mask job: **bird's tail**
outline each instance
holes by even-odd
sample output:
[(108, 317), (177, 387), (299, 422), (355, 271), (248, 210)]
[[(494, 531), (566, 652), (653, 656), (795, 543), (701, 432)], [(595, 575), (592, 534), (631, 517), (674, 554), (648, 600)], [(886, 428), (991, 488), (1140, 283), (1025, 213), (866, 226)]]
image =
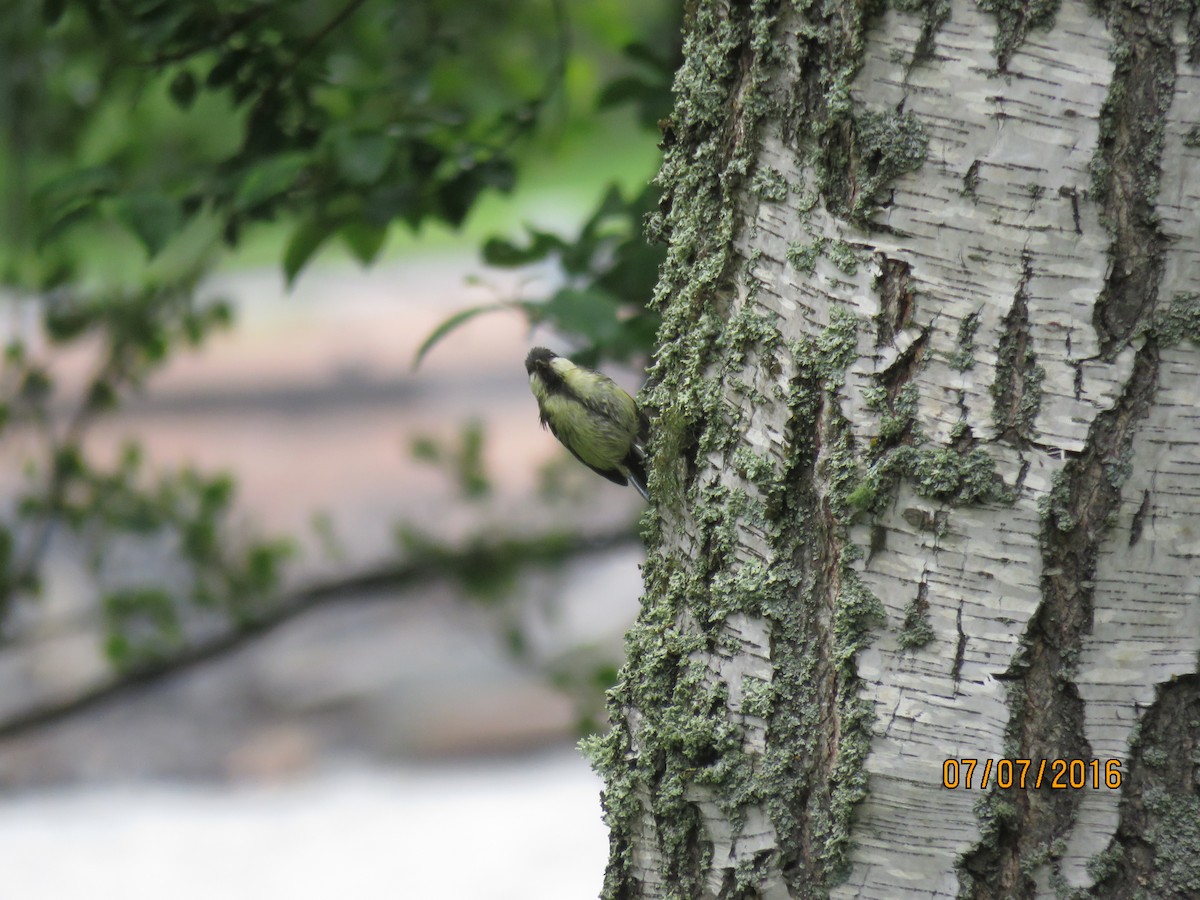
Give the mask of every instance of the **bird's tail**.
[(650, 498), (646, 484), (646, 478), (644, 472), (630, 472), (629, 479), (630, 482), (643, 498), (643, 499), (650, 503)]
[(647, 457), (646, 446), (649, 427), (649, 421), (643, 410), (638, 410), (639, 431), (631, 450), (626, 459), (629, 480), (646, 502), (650, 503), (650, 496), (648, 491), (646, 470), (645, 466)]
[(627, 471), (628, 479), (646, 502), (651, 502), (647, 486), (647, 477), (645, 469), (645, 451), (640, 442), (635, 444), (633, 450), (625, 460)]

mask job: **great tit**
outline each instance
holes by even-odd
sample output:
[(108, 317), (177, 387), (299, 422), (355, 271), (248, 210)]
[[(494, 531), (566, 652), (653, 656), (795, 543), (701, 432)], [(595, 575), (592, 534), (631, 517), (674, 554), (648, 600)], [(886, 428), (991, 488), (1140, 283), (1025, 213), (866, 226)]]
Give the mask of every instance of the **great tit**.
[(644, 499), (649, 500), (646, 484), (645, 459), (647, 421), (630, 395), (607, 376), (576, 364), (543, 347), (535, 347), (529, 353), (525, 362), (532, 392), (538, 403), (541, 423), (582, 463), (604, 478), (623, 486), (631, 482)]

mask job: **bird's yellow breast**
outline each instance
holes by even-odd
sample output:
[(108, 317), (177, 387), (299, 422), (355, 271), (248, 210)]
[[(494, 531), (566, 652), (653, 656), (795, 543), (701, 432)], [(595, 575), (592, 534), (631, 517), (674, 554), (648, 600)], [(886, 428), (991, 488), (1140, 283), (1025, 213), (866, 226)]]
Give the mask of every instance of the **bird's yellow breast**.
[[(550, 394), (543, 403), (546, 416), (553, 424), (557, 437), (575, 451), (584, 462), (597, 468), (607, 470), (616, 469), (629, 452), (636, 433), (636, 428), (630, 429), (619, 421), (591, 413), (575, 398), (566, 394)], [(636, 424), (636, 412), (632, 418)]]

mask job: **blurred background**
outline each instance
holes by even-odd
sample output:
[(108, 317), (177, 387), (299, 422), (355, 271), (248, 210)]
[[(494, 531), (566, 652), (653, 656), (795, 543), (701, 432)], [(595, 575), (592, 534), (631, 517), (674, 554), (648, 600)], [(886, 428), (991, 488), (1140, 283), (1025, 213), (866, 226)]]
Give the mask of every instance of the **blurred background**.
[(617, 679), (623, 632), (638, 612), (641, 498), (593, 476), (540, 429), (522, 363), (529, 347), (540, 343), (607, 371), (633, 393), (643, 381), (658, 319), (650, 303), (661, 256), (652, 179), (679, 51), (680, 12), (672, 2), (426, 2), (49, 0), (6, 4), (0, 24), (0, 843), (4, 848), (6, 892), (25, 898), (256, 897), (284, 890), (291, 896), (559, 898), (597, 894), (608, 852), (597, 781), (576, 743), (604, 729), (604, 691)]

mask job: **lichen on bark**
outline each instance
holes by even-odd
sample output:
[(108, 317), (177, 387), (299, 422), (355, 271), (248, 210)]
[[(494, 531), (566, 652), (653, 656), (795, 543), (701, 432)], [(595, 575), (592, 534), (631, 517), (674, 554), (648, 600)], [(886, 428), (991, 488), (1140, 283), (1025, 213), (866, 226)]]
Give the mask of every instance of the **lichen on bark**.
[[(788, 8), (789, 31), (778, 31), (776, 4), (702, 4), (693, 8), (676, 112), (665, 134), (664, 208), (652, 227), (671, 241), (657, 297), (664, 319), (659, 351), (643, 401), (655, 418), (651, 489), (657, 499), (645, 531), (652, 550), (645, 572), (648, 606), (630, 633), (623, 679), (611, 694), (614, 728), (587, 748), (607, 783), (604, 805), (613, 837), (605, 896), (732, 896), (785, 889), (790, 896), (816, 896), (844, 868), (853, 810), (866, 788), (862, 762), (869, 748), (871, 708), (858, 695), (854, 659), (880, 610), (851, 567), (856, 553), (813, 485), (819, 445), (842, 428), (835, 398), (844, 366), (857, 355), (858, 325), (855, 315), (834, 309), (828, 327), (792, 343), (782, 340), (773, 313), (756, 307), (758, 253), (737, 253), (738, 224), (749, 198), (763, 204), (806, 203), (778, 169), (756, 161), (758, 121), (794, 115), (765, 89), (777, 66), (776, 50), (803, 18)], [(821, 60), (809, 71), (852, 73), (861, 42), (834, 11), (807, 5), (807, 32), (793, 45)], [(911, 164), (923, 144), (911, 117), (900, 117), (902, 145), (894, 154), (882, 136), (868, 141), (867, 188), (855, 202), (863, 213), (887, 178)], [(741, 442), (735, 399), (777, 413), (786, 433), (764, 453)], [(859, 263), (854, 247), (839, 240), (820, 243), (820, 253), (847, 278), (857, 278)], [(825, 82), (817, 102), (827, 111), (837, 106), (837, 86)], [(864, 118), (869, 139), (890, 117)], [(816, 134), (827, 115), (804, 119)], [(852, 127), (849, 108), (833, 116)], [(839, 725), (829, 729), (828, 702)]]
[[(1163, 372), (1187, 372), (1200, 329), (1199, 294), (1177, 264), (1155, 267), (1156, 233), (1173, 234), (1138, 204), (1088, 190), (1088, 159), (1099, 145), (1090, 174), (1110, 191), (1142, 190), (1157, 147), (1153, 122), (1132, 136), (1120, 84), (1151, 91), (1150, 108), (1163, 111), (1162, 46), (1108, 59), (1110, 38), (1151, 40), (1128, 7), (1110, 6), (1111, 34), (1082, 2), (1041, 5), (1008, 21), (1013, 5), (943, 4), (695, 4), (676, 113), (665, 134), (664, 207), (651, 227), (671, 240), (657, 299), (665, 320), (645, 402), (653, 414), (652, 509), (647, 518), (646, 608), (629, 637), (629, 662), (612, 696), (613, 732), (592, 743), (613, 836), (606, 897), (902, 896), (900, 891), (1001, 897), (1075, 886), (1094, 847), (1075, 825), (1085, 799), (996, 793), (977, 809), (978, 794), (940, 790), (937, 758), (1112, 753), (1122, 703), (1104, 683), (1114, 665), (1093, 611), (1114, 599), (1115, 544), (1143, 554), (1161, 538), (1168, 467), (1142, 472), (1135, 451), (1151, 440), (1163, 460), (1181, 459), (1159, 406)], [(1104, 250), (1146, 275), (1113, 285)], [(1155, 799), (1145, 809), (1170, 827), (1181, 808)], [(1159, 839), (1163, 857), (1180, 858), (1182, 847)], [(1171, 280), (1157, 297), (1156, 272)], [(1061, 30), (1071, 52), (1055, 49)], [(1109, 577), (1104, 597), (1092, 581)]]
[[(627, 660), (620, 683), (609, 695), (614, 727), (586, 748), (605, 781), (604, 808), (612, 839), (604, 896), (700, 897), (709, 890), (714, 835), (704, 832), (704, 823), (722, 818), (734, 829), (747, 825), (740, 810), (756, 800), (755, 765), (745, 757), (743, 731), (764, 716), (764, 689), (757, 687), (751, 713), (741, 714), (716, 661), (733, 637), (741, 607), (756, 608), (784, 588), (771, 585), (787, 576), (735, 566), (736, 529), (742, 521), (765, 527), (761, 505), (721, 485), (696, 483), (711, 454), (731, 454), (733, 440), (722, 395), (722, 353), (740, 341), (757, 345), (769, 323), (742, 318), (740, 329), (726, 326), (732, 284), (737, 275), (732, 247), (740, 189), (746, 185), (764, 99), (762, 90), (773, 55), (771, 30), (776, 4), (759, 1), (742, 8), (698, 3), (691, 9), (683, 67), (676, 80), (677, 107), (664, 135), (665, 159), (659, 178), (665, 190), (662, 214), (650, 227), (668, 238), (669, 248), (655, 301), (664, 312), (659, 351), (643, 401), (656, 418), (651, 486), (658, 503), (648, 516), (647, 539), (654, 549), (645, 570), (648, 604), (627, 637)], [(755, 878), (756, 863), (716, 866), (735, 882)], [(778, 178), (761, 176), (758, 191), (774, 197), (787, 191)]]

